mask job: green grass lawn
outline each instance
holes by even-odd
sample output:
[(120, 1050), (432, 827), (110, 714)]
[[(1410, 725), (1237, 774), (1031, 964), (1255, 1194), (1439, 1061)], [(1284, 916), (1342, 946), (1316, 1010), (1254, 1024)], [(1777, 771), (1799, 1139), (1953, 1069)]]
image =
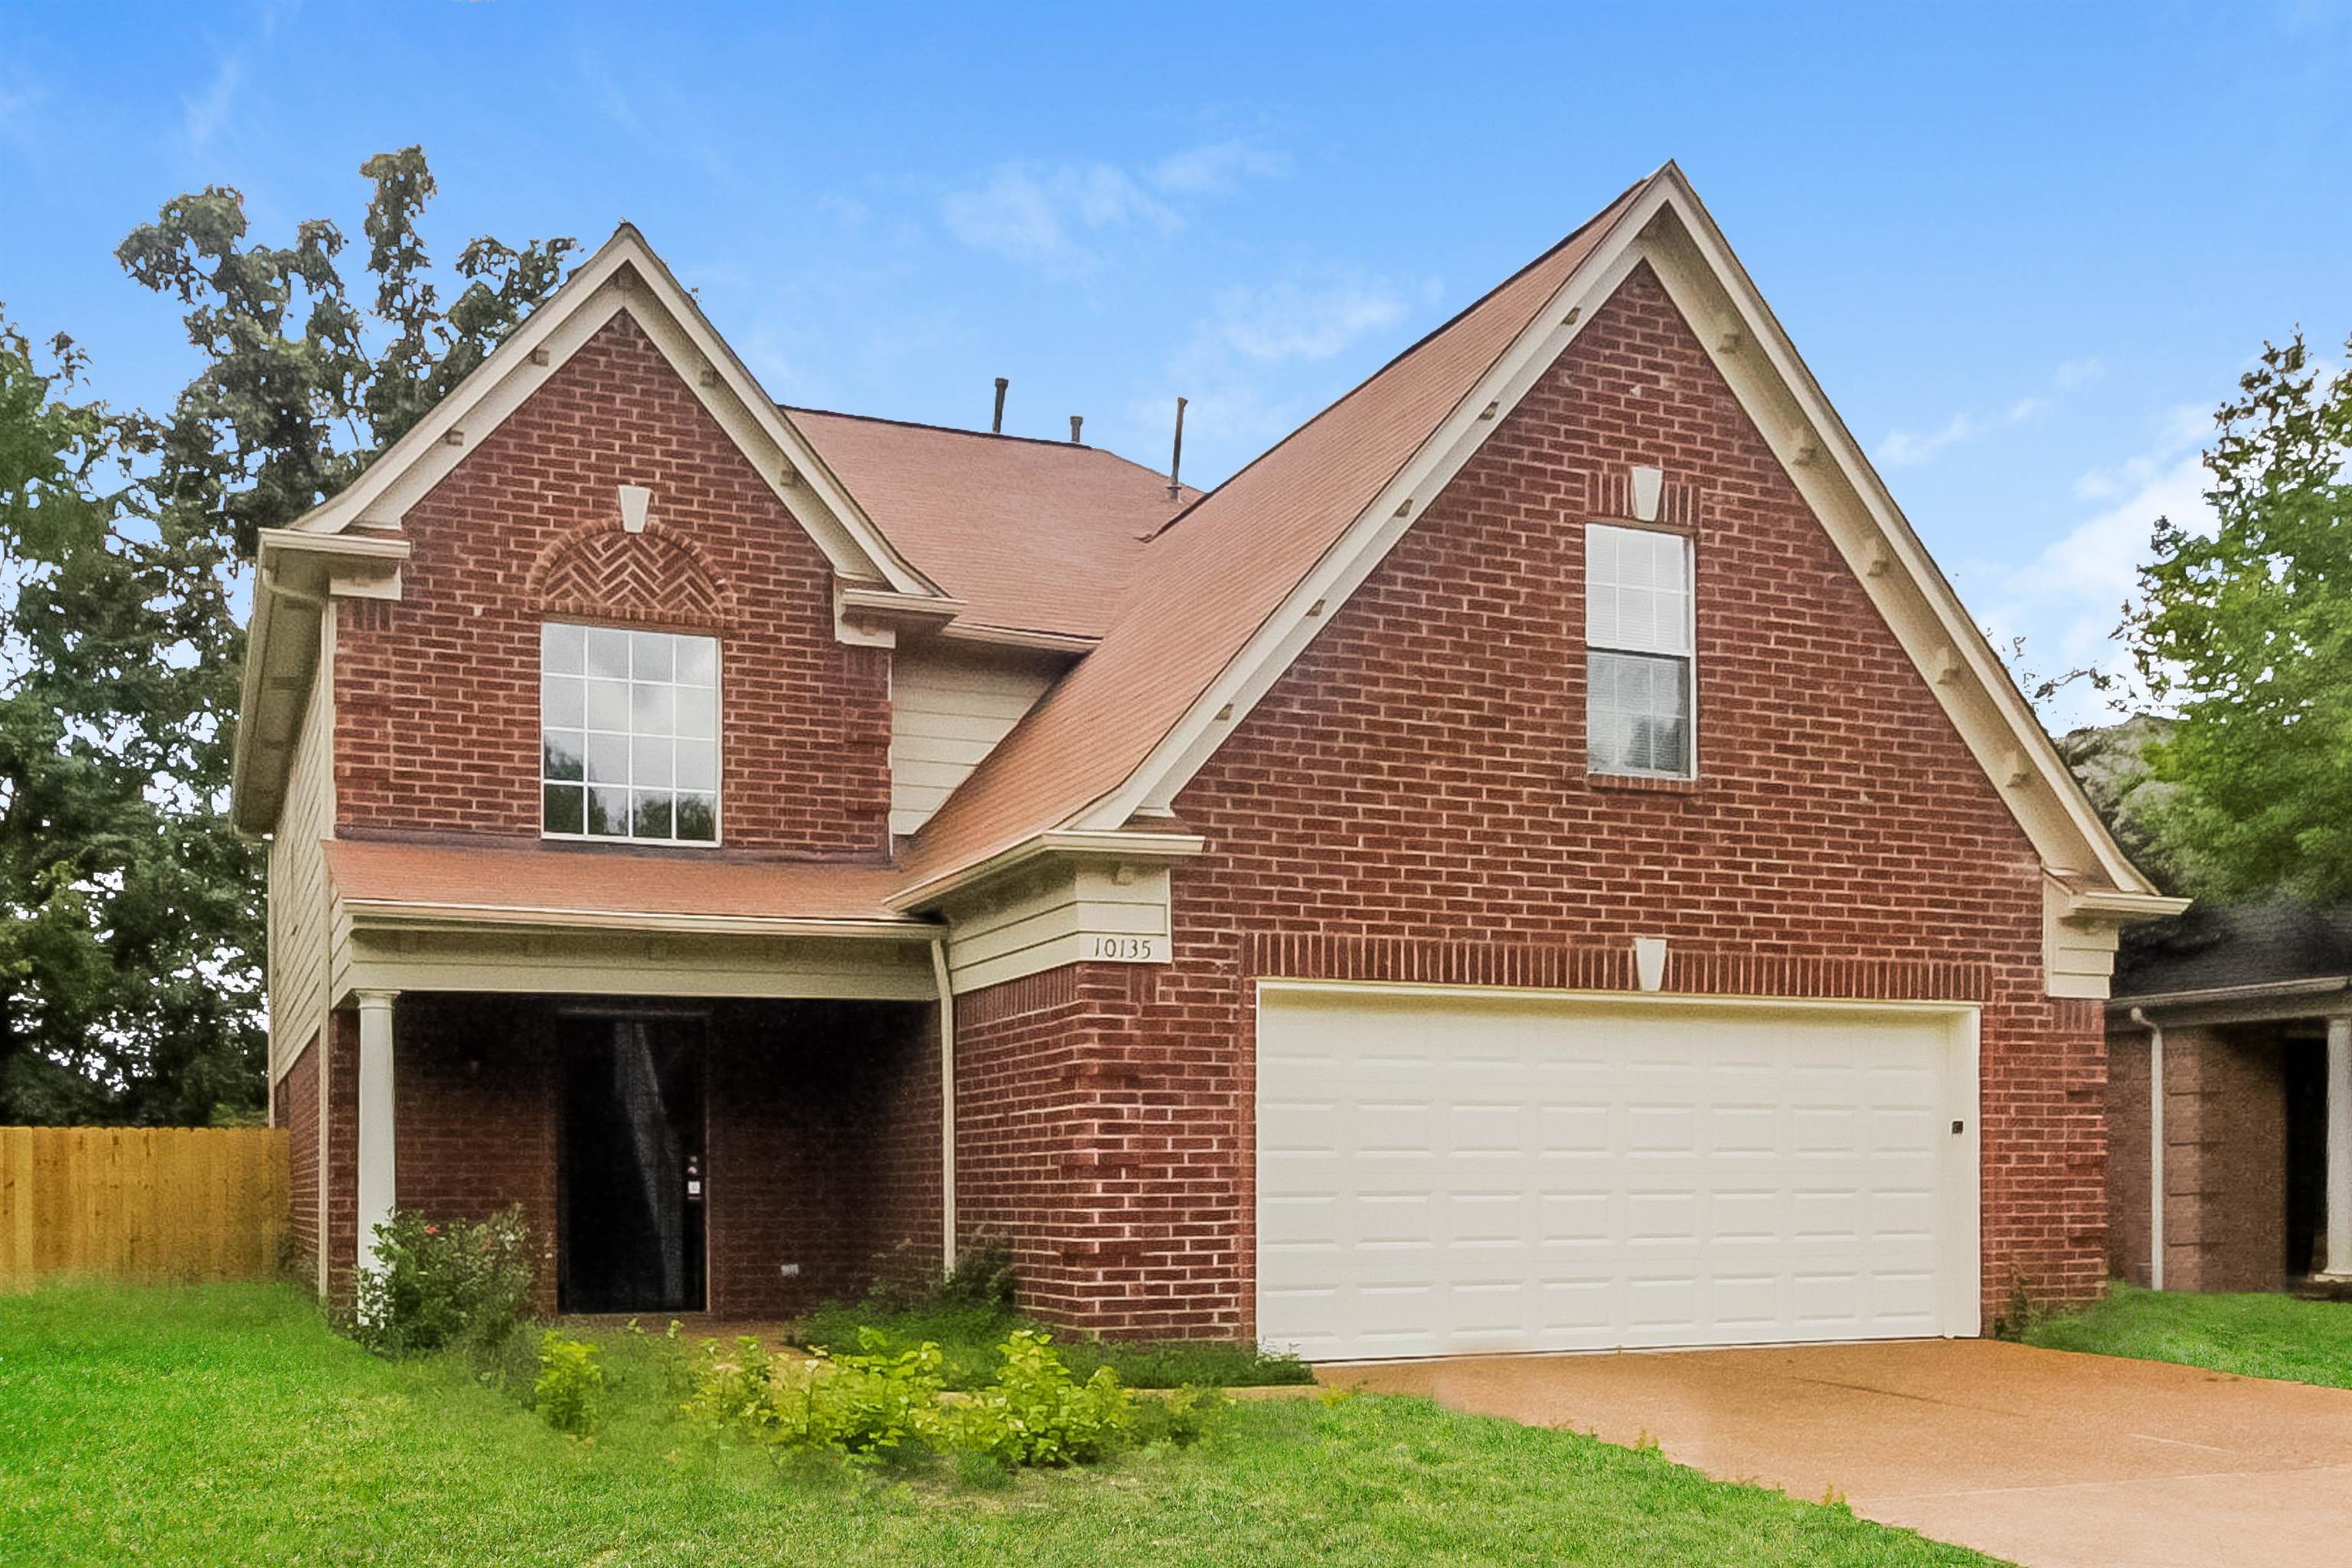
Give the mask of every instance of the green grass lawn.
[(1012, 1487), (966, 1488), (945, 1468), (871, 1471), (720, 1445), (659, 1415), (660, 1400), (614, 1346), (621, 1407), (594, 1442), (568, 1440), (451, 1362), (384, 1363), (330, 1334), (303, 1297), (275, 1285), (144, 1290), (73, 1286), (0, 1300), (0, 1563), (56, 1568), (99, 1563), (651, 1565), (1011, 1563), (1097, 1567), (1274, 1563), (1978, 1564), (1986, 1559), (1770, 1492), (1709, 1481), (1659, 1457), (1400, 1400), (1289, 1398), (1236, 1406), (1208, 1442), (1190, 1449), (1146, 1449), (1094, 1470), (1025, 1474)]
[(2352, 1388), (2352, 1303), (2303, 1300), (2274, 1294), (2210, 1295), (2149, 1291), (2117, 1283), (2107, 1300), (2085, 1310), (2036, 1322), (2023, 1335), (2027, 1342), (2046, 1348), (2156, 1360), (2247, 1375)]

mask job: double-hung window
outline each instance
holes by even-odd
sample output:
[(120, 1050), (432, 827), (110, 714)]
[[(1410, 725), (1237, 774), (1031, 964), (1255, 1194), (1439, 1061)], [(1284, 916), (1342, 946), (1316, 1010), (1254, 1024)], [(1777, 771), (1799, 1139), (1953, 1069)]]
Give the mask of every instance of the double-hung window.
[(718, 642), (713, 637), (550, 623), (542, 631), (542, 831), (549, 837), (714, 844), (719, 838), (718, 755)]
[(1591, 523), (1586, 531), (1589, 770), (1594, 773), (1686, 778), (1693, 773), (1692, 707), (1694, 664), (1690, 541), (1676, 533)]

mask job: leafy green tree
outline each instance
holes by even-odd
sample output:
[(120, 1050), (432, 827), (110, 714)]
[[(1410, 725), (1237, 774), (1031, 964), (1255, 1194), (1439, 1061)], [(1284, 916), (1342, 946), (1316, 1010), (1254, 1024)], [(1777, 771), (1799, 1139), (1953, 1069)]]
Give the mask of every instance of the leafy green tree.
[(471, 241), (457, 256), (458, 296), (444, 307), (418, 220), (436, 188), (418, 147), (369, 159), (364, 304), (354, 304), (341, 271), (346, 239), (331, 221), (308, 220), (283, 247), (252, 242), (240, 193), (219, 185), (171, 200), (116, 251), (131, 279), (178, 301), (203, 366), (161, 421), (75, 401), (81, 363), (63, 339), (48, 369), (13, 331), (0, 348), (0, 1120), (195, 1121), (249, 1114), (262, 1100), (263, 855), (228, 828), (226, 809), (250, 563), (261, 530), (288, 524), (338, 491), (470, 371), (559, 283), (574, 241)]
[(2299, 335), (2284, 347), (2266, 344), (2258, 367), (2242, 378), (2240, 397), (2219, 410), (2220, 437), (2206, 458), (2218, 528), (2209, 535), (2158, 520), (2150, 563), (2124, 627), (2142, 681), (2178, 717), (2168, 738), (2147, 751), (2156, 779), (2179, 786), (2162, 809), (2160, 830), (2193, 858), (2204, 892), (2245, 899), (2284, 892), (2323, 901), (2352, 898), (2352, 375), (2323, 376)]
[(218, 826), (216, 784), (228, 765), (222, 717), (235, 701), (234, 621), (227, 600), (226, 553), (215, 541), (158, 516), (131, 468), (156, 447), (150, 423), (80, 397), (81, 356), (60, 336), (44, 364), (19, 331), (0, 325), (0, 1120), (65, 1121), (120, 1118), (199, 1122), (255, 1102), (261, 1042), (252, 960), (260, 931), (255, 849)]

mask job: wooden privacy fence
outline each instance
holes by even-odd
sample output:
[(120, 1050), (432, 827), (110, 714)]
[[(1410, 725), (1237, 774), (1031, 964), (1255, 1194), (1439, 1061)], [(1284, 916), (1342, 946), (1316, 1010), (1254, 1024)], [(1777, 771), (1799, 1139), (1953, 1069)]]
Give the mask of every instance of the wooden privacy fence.
[(68, 1274), (130, 1279), (196, 1281), (265, 1277), (276, 1271), (288, 1221), (289, 1137), (284, 1129), (0, 1128), (0, 1289), (24, 1289), (46, 1275)]

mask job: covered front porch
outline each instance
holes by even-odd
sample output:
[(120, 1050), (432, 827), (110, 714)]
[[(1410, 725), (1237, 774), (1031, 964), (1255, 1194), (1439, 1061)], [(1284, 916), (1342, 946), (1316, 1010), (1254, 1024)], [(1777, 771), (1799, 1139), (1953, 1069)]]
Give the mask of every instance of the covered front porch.
[[(649, 858), (336, 844), (335, 984), (320, 1121), (320, 1289), (339, 1298), (367, 1257), (374, 1228), (396, 1208), (461, 1218), (520, 1205), (532, 1230), (540, 1311), (775, 1319), (862, 1291), (877, 1280), (936, 1279), (952, 1230), (950, 1043), (944, 1037), (934, 928), (866, 901), (856, 872), (824, 867), (660, 862)], [(454, 900), (446, 882), (462, 875), (474, 896)]]
[(939, 1055), (931, 1006), (911, 1003), (726, 999), (701, 1003), (622, 996), (488, 996), (425, 992), (362, 999), (363, 1015), (390, 1007), (392, 1091), (388, 1156), (380, 1121), (361, 1105), (360, 1174), (384, 1180), (370, 1161), (388, 1157), (394, 1205), (435, 1215), (475, 1216), (520, 1204), (541, 1246), (539, 1305), (543, 1311), (776, 1317), (861, 1291), (878, 1277), (930, 1278), (942, 1260)]

